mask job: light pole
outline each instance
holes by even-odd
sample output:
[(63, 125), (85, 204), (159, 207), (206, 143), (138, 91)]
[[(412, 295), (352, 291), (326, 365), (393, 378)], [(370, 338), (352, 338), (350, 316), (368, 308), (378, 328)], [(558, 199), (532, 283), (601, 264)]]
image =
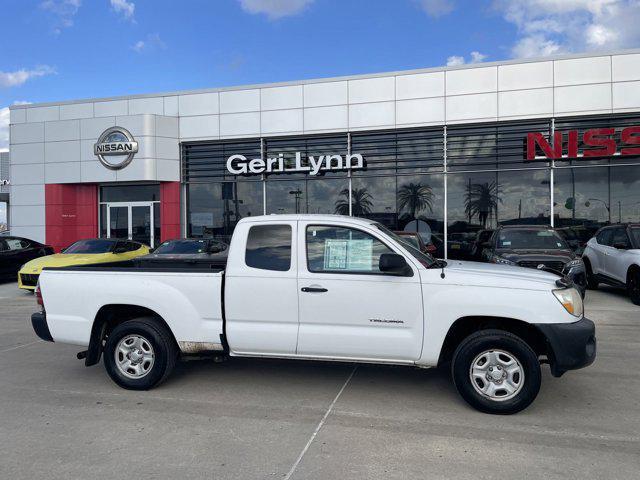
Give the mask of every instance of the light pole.
[(299, 212), (299, 203), (301, 196), (303, 192), (302, 191), (298, 186), (295, 190), (289, 191), (289, 195), (290, 194), (295, 196), (295, 213), (298, 214)]
[(606, 209), (608, 213), (608, 219), (610, 224), (611, 222), (611, 215), (610, 206), (603, 200), (595, 198), (589, 198), (587, 202), (585, 202), (585, 206), (588, 207), (590, 206), (590, 201), (597, 201), (602, 203)]

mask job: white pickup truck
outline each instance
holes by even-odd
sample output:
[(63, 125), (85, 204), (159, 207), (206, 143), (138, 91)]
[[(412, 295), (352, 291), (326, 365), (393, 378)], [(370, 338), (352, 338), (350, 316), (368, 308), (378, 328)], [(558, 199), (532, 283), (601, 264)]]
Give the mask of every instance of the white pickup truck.
[(204, 355), (289, 358), (431, 367), (450, 364), (455, 387), (469, 404), (483, 412), (507, 414), (522, 410), (536, 398), (541, 382), (541, 363), (549, 363), (554, 376), (591, 364), (596, 356), (595, 324), (584, 317), (580, 293), (566, 280), (550, 273), (512, 266), (437, 260), (419, 251), (375, 221), (342, 216), (282, 215), (245, 218), (238, 223), (232, 238), (225, 270), (181, 267), (149, 268), (139, 265), (123, 267), (76, 267), (43, 270), (36, 294), (43, 310), (31, 316), (34, 329), (43, 340), (79, 345), (87, 349), (78, 354), (88, 366), (98, 363), (102, 354), (107, 372), (118, 385), (130, 389), (151, 389), (168, 376), (179, 356)]

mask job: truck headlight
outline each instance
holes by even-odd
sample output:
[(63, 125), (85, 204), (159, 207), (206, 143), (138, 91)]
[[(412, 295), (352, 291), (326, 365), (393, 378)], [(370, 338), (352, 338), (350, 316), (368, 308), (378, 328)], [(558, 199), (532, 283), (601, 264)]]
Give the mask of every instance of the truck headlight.
[(502, 257), (495, 255), (491, 258), (491, 262), (498, 264), (512, 265), (516, 265), (516, 263), (512, 261)]
[(576, 317), (581, 317), (583, 314), (583, 302), (580, 293), (574, 288), (567, 288), (563, 289), (556, 289), (551, 291), (565, 309), (569, 313)]

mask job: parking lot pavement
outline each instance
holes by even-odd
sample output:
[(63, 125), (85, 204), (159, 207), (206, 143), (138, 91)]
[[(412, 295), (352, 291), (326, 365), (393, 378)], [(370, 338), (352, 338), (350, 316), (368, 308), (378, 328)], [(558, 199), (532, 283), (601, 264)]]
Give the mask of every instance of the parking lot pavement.
[(297, 479), (516, 478), (637, 479), (640, 463), (640, 309), (621, 293), (611, 289), (587, 293), (586, 314), (597, 323), (599, 355), (595, 365), (554, 379), (545, 366), (542, 391), (530, 409), (513, 416), (489, 416), (470, 409), (457, 395), (445, 371), (359, 365), (234, 359), (222, 365), (198, 360), (180, 364), (170, 380), (151, 392), (122, 391), (111, 382), (101, 366), (86, 368), (74, 357), (80, 347), (39, 342), (30, 328), (29, 315), (35, 309), (33, 295), (17, 291), (14, 282), (0, 286), (0, 478), (22, 479), (117, 478), (207, 478), (224, 479), (285, 478)]

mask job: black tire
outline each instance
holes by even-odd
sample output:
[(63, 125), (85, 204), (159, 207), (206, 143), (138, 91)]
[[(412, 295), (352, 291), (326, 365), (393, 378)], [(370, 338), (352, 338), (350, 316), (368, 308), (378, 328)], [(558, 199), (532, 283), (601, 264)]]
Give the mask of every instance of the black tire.
[(632, 302), (636, 305), (640, 305), (640, 268), (633, 268), (628, 272), (627, 277), (627, 291), (630, 298)]
[(592, 270), (592, 268), (589, 260), (585, 257), (583, 260), (584, 262), (586, 271), (587, 289), (594, 290), (598, 290), (599, 283)]
[[(160, 384), (169, 376), (175, 365), (178, 354), (178, 350), (172, 335), (168, 329), (154, 317), (143, 317), (124, 322), (114, 328), (108, 337), (104, 349), (104, 362), (106, 371), (114, 382), (123, 388), (133, 390), (148, 390)], [(132, 335), (138, 336), (146, 341), (153, 349), (153, 361), (147, 373), (139, 378), (131, 378), (124, 374), (116, 363), (116, 350), (121, 340)]]
[[(493, 414), (513, 414), (522, 410), (531, 404), (539, 392), (541, 381), (541, 370), (537, 355), (524, 341), (517, 336), (503, 330), (489, 329), (473, 333), (462, 341), (457, 348), (453, 356), (452, 367), (452, 377), (457, 390), (467, 403), (481, 412)], [(481, 353), (493, 350), (500, 350), (515, 358), (522, 368), (524, 380), (513, 397), (502, 399), (493, 399), (478, 392), (471, 381), (470, 374), (473, 362)], [(498, 391), (501, 387), (496, 387)]]

